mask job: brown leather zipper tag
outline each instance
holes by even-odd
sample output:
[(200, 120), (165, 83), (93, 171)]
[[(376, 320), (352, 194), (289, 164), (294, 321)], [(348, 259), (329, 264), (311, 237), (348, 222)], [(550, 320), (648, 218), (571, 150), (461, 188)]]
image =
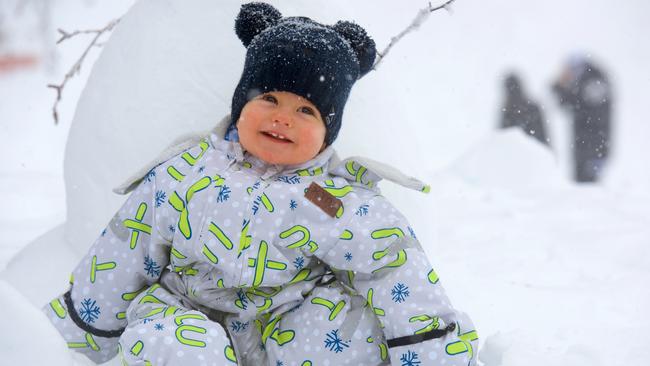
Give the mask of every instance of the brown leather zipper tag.
[(305, 197), (310, 201), (320, 208), (327, 214), (332, 217), (336, 217), (337, 212), (343, 206), (342, 202), (316, 183), (312, 182), (308, 188), (305, 193)]

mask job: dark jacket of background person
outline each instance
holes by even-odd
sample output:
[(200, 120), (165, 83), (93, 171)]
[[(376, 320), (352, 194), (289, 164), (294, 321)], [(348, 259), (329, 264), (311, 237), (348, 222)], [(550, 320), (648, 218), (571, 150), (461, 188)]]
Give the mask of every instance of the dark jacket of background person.
[(527, 134), (544, 144), (549, 145), (544, 121), (540, 107), (528, 98), (523, 91), (520, 79), (515, 74), (511, 74), (506, 77), (504, 84), (506, 92), (506, 98), (502, 110), (500, 128), (519, 127)]
[(564, 71), (560, 80), (553, 85), (553, 90), (559, 99), (560, 104), (573, 116), (573, 150), (575, 162), (575, 180), (579, 182), (596, 182), (610, 153), (611, 127), (611, 107), (612, 103), (610, 83), (604, 73), (587, 60), (572, 60)]

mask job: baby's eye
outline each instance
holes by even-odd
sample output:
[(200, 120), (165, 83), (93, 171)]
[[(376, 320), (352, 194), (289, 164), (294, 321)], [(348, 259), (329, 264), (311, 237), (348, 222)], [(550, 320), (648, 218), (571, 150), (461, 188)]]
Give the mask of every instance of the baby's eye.
[(307, 106), (303, 106), (299, 108), (299, 110), (302, 114), (303, 113), (310, 115), (315, 115), (315, 110), (314, 112), (313, 108)]
[(276, 104), (277, 104), (277, 98), (270, 94), (265, 94), (261, 96), (261, 98), (262, 100)]

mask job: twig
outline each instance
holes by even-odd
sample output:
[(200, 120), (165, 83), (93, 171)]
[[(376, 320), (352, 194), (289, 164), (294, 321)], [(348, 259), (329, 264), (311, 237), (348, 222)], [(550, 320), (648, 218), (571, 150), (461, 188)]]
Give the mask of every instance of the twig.
[(407, 28), (406, 28), (396, 36), (392, 37), (390, 42), (386, 48), (382, 51), (377, 53), (377, 58), (371, 70), (376, 70), (381, 62), (386, 56), (394, 45), (398, 42), (407, 34), (417, 29), (427, 20), (431, 13), (444, 8), (448, 10), (450, 5), (456, 0), (449, 0), (444, 3), (436, 7), (432, 7), (431, 3), (429, 3), (428, 7), (422, 9), (418, 11), (417, 15)]
[(109, 32), (115, 27), (120, 20), (120, 17), (108, 23), (104, 28), (96, 30), (85, 30), (81, 31), (67, 32), (61, 29), (57, 29), (61, 36), (61, 38), (55, 43), (59, 44), (64, 41), (80, 34), (95, 34), (95, 36), (78, 59), (71, 68), (65, 75), (63, 81), (59, 84), (48, 84), (47, 87), (56, 90), (57, 96), (53, 108), (53, 117), (56, 125), (59, 122), (57, 108), (62, 96), (62, 92), (66, 84), (74, 75), (79, 73), (83, 63), (90, 50), (94, 47), (98, 46), (98, 40), (104, 33)]

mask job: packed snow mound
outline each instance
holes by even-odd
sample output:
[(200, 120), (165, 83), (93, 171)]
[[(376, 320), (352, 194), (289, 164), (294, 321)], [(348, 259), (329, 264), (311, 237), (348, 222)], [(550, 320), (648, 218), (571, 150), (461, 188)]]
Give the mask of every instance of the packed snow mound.
[(189, 3), (178, 1), (138, 1), (121, 20), (96, 63), (80, 98), (70, 131), (65, 158), (65, 173), (68, 215), (66, 238), (80, 248), (87, 248), (107, 220), (106, 211), (116, 211), (123, 199), (111, 193), (111, 188), (118, 185), (182, 135), (207, 130), (228, 112), (232, 90), (236, 84), (245, 51), (232, 31), (234, 17), (241, 2), (200, 0)]
[(18, 291), (4, 280), (0, 280), (0, 307), (5, 314), (10, 315), (3, 318), (3, 328), (5, 332), (10, 332), (12, 336), (4, 336), (0, 345), (0, 353), (2, 357), (2, 365), (41, 365), (46, 363), (52, 365), (70, 365), (72, 361), (72, 356), (67, 348), (64, 340), (50, 323), (45, 315), (36, 308), (30, 305), (28, 300)]
[(513, 190), (536, 188), (552, 188), (567, 184), (561, 172), (551, 150), (545, 146), (527, 135), (516, 127), (492, 132), (463, 155), (449, 169), (460, 176), (467, 184), (489, 188)]

